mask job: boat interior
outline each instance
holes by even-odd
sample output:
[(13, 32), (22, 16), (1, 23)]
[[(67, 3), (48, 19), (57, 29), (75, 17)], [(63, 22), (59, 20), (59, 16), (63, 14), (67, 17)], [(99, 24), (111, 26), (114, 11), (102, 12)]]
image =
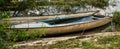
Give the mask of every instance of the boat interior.
[(83, 17), (71, 18), (64, 18), (60, 19), (62, 18), (51, 20), (44, 20), (40, 22), (44, 22), (47, 23), (51, 25), (64, 24), (71, 23), (80, 22), (84, 22), (88, 21), (86, 22), (90, 21), (89, 22), (97, 20), (100, 20), (102, 18), (90, 16), (85, 16), (87, 17)]

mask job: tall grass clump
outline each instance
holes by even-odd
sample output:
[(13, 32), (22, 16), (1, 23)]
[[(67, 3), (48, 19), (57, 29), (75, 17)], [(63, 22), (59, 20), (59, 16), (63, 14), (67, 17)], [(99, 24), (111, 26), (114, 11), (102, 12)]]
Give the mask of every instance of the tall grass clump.
[(33, 40), (38, 38), (42, 38), (40, 37), (45, 36), (44, 31), (42, 30), (38, 32), (37, 32), (33, 30), (32, 29), (32, 33), (30, 33), (26, 30), (28, 29), (24, 30), (12, 30), (9, 34), (7, 39), (11, 41), (18, 42), (23, 41), (27, 41), (31, 39)]
[[(17, 49), (13, 47), (13, 42), (7, 40), (7, 36), (6, 32), (8, 31), (6, 29), (9, 25), (10, 27), (10, 24), (4, 21), (5, 22), (0, 23), (0, 49)], [(0, 19), (1, 21), (4, 17), (5, 18), (9, 19), (10, 15), (10, 13), (11, 12), (7, 11), (6, 12), (0, 11)]]
[(120, 28), (120, 12), (114, 12), (113, 15), (113, 22), (114, 22), (117, 29)]
[(113, 15), (113, 22), (115, 22), (115, 23), (120, 25), (120, 12), (114, 12)]

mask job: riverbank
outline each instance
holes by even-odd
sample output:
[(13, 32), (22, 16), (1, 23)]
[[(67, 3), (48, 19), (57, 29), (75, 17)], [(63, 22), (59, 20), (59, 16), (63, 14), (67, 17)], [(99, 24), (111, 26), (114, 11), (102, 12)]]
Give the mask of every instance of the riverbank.
[[(95, 39), (93, 40), (97, 41), (97, 38), (106, 37), (113, 37), (111, 36), (115, 37), (114, 36), (119, 36), (120, 38), (120, 32), (102, 32), (100, 33), (96, 33), (84, 35), (80, 36), (81, 35), (75, 36), (68, 36), (64, 37), (66, 36), (62, 37), (56, 37), (46, 38), (42, 38), (38, 40), (34, 41), (24, 42), (18, 43), (14, 46), (19, 46), (19, 49), (49, 49), (49, 46), (51, 48), (58, 48), (56, 49), (62, 48), (62, 47), (60, 47), (63, 46), (67, 46), (65, 47), (63, 47), (63, 48), (66, 48), (68, 45), (66, 45), (64, 44), (70, 42), (69, 44), (72, 45), (74, 45), (74, 43), (72, 44), (72, 42), (74, 42), (77, 44), (79, 44), (77, 41), (77, 43), (74, 41), (78, 40), (83, 41), (89, 41), (89, 43), (91, 39)], [(78, 47), (72, 47), (73, 48), (80, 48)], [(57, 45), (59, 45), (60, 44), (62, 45), (61, 46), (58, 46)], [(58, 47), (55, 47), (55, 44), (56, 46)], [(68, 48), (72, 48), (70, 47), (68, 47)], [(111, 38), (110, 40), (112, 40)], [(118, 38), (119, 37), (117, 37), (117, 38)], [(107, 39), (106, 40), (107, 42)], [(66, 41), (67, 41), (68, 42), (66, 42)]]

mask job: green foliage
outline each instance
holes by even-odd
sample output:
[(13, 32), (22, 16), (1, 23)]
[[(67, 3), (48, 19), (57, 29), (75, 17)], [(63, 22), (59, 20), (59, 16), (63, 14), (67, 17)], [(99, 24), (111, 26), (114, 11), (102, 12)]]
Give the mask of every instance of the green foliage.
[[(33, 32), (31, 33), (27, 32), (27, 28), (26, 30), (12, 30), (7, 28), (10, 26), (11, 26), (8, 22), (4, 21), (6, 22), (0, 23), (0, 49), (5, 49), (14, 48), (12, 42), (19, 41), (25, 41), (25, 40), (38, 38), (42, 36), (45, 36), (45, 32), (44, 34), (46, 28), (44, 26), (43, 29), (38, 32), (40, 33), (35, 33), (37, 32), (33, 30)], [(10, 12), (8, 11), (9, 12), (0, 11), (0, 20), (4, 18), (5, 18), (9, 19), (10, 17)]]
[[(10, 10), (15, 11), (13, 15), (14, 16), (18, 16), (18, 14), (23, 12), (24, 10), (24, 12), (28, 9), (36, 9), (34, 8), (43, 9), (40, 7), (51, 6), (57, 6), (57, 8), (62, 9), (64, 10), (62, 11), (69, 12), (73, 12), (71, 11), (72, 7), (78, 6), (76, 7), (82, 7), (87, 8), (87, 6), (90, 6), (98, 8), (105, 9), (105, 7), (109, 6), (109, 0), (68, 0), (70, 1), (66, 0), (50, 0), (52, 1), (44, 0), (25, 0), (21, 1), (15, 0), (14, 2), (1, 0), (0, 10), (6, 11)], [(63, 7), (65, 8), (60, 8)]]
[(16, 0), (12, 2), (11, 0), (0, 0), (1, 1), (0, 8), (1, 11), (6, 11), (10, 10), (15, 11), (24, 11), (24, 10), (36, 7), (37, 3), (36, 5), (36, 0), (26, 0), (20, 1)]
[(4, 12), (6, 11), (0, 11), (0, 20), (4, 18), (5, 18), (9, 19), (10, 15), (10, 11)]
[[(69, 0), (68, 2), (67, 0), (58, 0), (56, 1), (56, 0), (52, 0), (49, 2), (47, 0), (44, 0), (44, 1), (39, 1), (39, 0), (25, 0), (25, 1), (22, 1), (20, 2), (16, 0), (15, 2), (11, 2), (9, 1), (9, 5), (6, 5), (6, 6), (14, 7), (14, 11), (16, 9), (16, 10), (20, 10), (20, 9), (25, 10), (30, 8), (37, 7), (39, 5), (39, 6), (49, 6), (49, 5), (52, 5), (53, 6), (53, 5), (60, 5), (61, 6), (61, 5), (64, 6), (64, 5), (71, 5), (71, 6), (80, 6), (80, 7), (86, 7), (87, 5), (89, 5), (94, 7), (97, 7), (97, 8), (102, 8), (102, 9), (109, 5), (109, 0)], [(3, 5), (6, 4), (7, 2), (4, 1), (4, 0), (1, 0), (1, 4), (3, 4)], [(1, 7), (1, 8), (8, 8), (9, 9), (8, 7)], [(37, 3), (36, 1), (38, 1)], [(5, 3), (3, 4), (3, 3)]]
[(120, 42), (120, 35), (115, 35), (113, 36), (103, 37), (98, 39), (97, 43), (101, 45), (106, 46), (106, 48), (117, 49), (119, 49), (120, 47), (119, 48)]
[(84, 45), (80, 46), (84, 49), (89, 49), (87, 48), (92, 49), (103, 49), (103, 48), (95, 46), (94, 44), (86, 41), (82, 41), (82, 44)]
[(115, 35), (117, 36), (113, 36), (103, 37), (99, 39), (98, 38), (98, 43), (101, 44), (110, 44), (112, 42), (116, 42), (120, 40), (119, 36), (120, 37), (119, 35)]
[[(0, 38), (3, 39), (4, 39), (5, 35), (6, 37), (6, 32), (5, 28), (9, 26), (9, 23), (3, 22), (5, 23), (0, 23)], [(10, 12), (8, 11), (9, 12), (4, 12), (0, 11), (0, 21), (2, 18), (6, 18), (9, 19)]]
[[(34, 33), (36, 31), (33, 31), (33, 33), (25, 33), (28, 31), (26, 30), (17, 30), (5, 29), (10, 26), (11, 26), (9, 23), (5, 22), (4, 23), (0, 23), (0, 49), (16, 49), (16, 47), (13, 47), (13, 43), (17, 41), (25, 41), (26, 40), (38, 38), (42, 36), (45, 36), (44, 31), (45, 31), (45, 27), (43, 27), (43, 28), (40, 32), (42, 33)], [(8, 18), (9, 20), (10, 12), (9, 11), (7, 12), (0, 11), (0, 19), (1, 17), (0, 21), (2, 18)]]
[(42, 30), (37, 31), (39, 30), (35, 31), (37, 30), (31, 30), (31, 32), (27, 31), (30, 29), (26, 29), (16, 30), (12, 30), (8, 31), (11, 33), (8, 33), (7, 40), (10, 41), (14, 41), (14, 42), (18, 41), (16, 42), (21, 41), (28, 41), (26, 40), (41, 38), (39, 37), (45, 36), (45, 31), (46, 27), (43, 27)]
[(5, 1), (4, 0), (0, 0), (0, 6), (4, 5), (5, 3)]
[(3, 49), (9, 49), (7, 48), (10, 46), (6, 45), (5, 41), (1, 40), (0, 41), (0, 48)]
[(19, 10), (22, 9), (23, 9), (23, 10), (32, 8), (36, 6), (36, 2), (35, 1), (37, 0), (25, 0), (27, 1), (18, 2), (18, 4), (19, 8), (18, 6)]
[(22, 32), (26, 32), (24, 30), (16, 31), (18, 30), (13, 30), (13, 32), (12, 30), (8, 36), (8, 39), (6, 40), (14, 41), (18, 41), (18, 39), (21, 40), (28, 40), (24, 37), (29, 36)]
[(120, 29), (119, 30), (120, 27), (120, 12), (114, 12), (113, 15), (113, 19), (112, 19), (115, 24), (115, 28), (118, 32)]
[(89, 49), (103, 49), (101, 47), (97, 47), (92, 43), (85, 41), (81, 41), (77, 39), (73, 39), (73, 40), (62, 41), (52, 45), (50, 45), (50, 49), (58, 48), (62, 49), (71, 48), (76, 48)]
[(11, 0), (0, 0), (0, 6), (4, 6), (9, 5)]
[(27, 40), (40, 38), (41, 36), (45, 36), (44, 31), (44, 27), (43, 30), (39, 31), (39, 33), (35, 32), (37, 31), (32, 30), (32, 33), (29, 33), (26, 28), (26, 30), (12, 30), (9, 34), (7, 40), (16, 42), (21, 41), (27, 41)]
[(108, 5), (109, 7), (109, 0), (85, 0), (85, 1), (87, 4), (97, 8), (100, 8), (105, 9)]
[(119, 24), (120, 26), (120, 12), (114, 12), (113, 15), (113, 21), (115, 24)]
[(72, 7), (69, 5), (64, 5), (63, 11), (66, 12), (70, 12)]
[(0, 38), (3, 39), (4, 39), (5, 35), (6, 37), (5, 27), (7, 27), (7, 25), (1, 24), (0, 25)]
[[(11, 42), (6, 40), (7, 39), (6, 36), (7, 38), (6, 30), (7, 32), (6, 27), (7, 27), (11, 24), (5, 22), (4, 23), (0, 23), (0, 49), (11, 49), (9, 48), (13, 49), (14, 48), (12, 43)], [(0, 11), (0, 20), (3, 18), (9, 18), (10, 14), (9, 10), (8, 12), (6, 12)]]
[(0, 40), (0, 49), (17, 49), (17, 47), (13, 46), (13, 43), (8, 41), (2, 40)]
[[(56, 6), (58, 10), (59, 9), (63, 9), (61, 11), (67, 12), (64, 14), (68, 13), (66, 14), (70, 13), (74, 13), (76, 11), (71, 9), (74, 7), (77, 7), (75, 6), (82, 8), (80, 7), (85, 8), (90, 8), (86, 6), (89, 6), (97, 8), (104, 9), (109, 6), (109, 0), (51, 0), (50, 2), (46, 1), (44, 1), (38, 2), (38, 5), (43, 7), (46, 6)], [(48, 7), (48, 9), (49, 9), (49, 8)]]
[(90, 6), (92, 6), (98, 8), (102, 8), (103, 9), (109, 5), (109, 0), (71, 0), (64, 2), (66, 1), (57, 0), (59, 1), (55, 1), (51, 2), (54, 6), (54, 4), (59, 5), (67, 5), (76, 6), (85, 7), (89, 5)]
[[(119, 48), (120, 42), (120, 35), (112, 35), (114, 36), (109, 36), (101, 37), (101, 36), (98, 38), (90, 38), (90, 39), (86, 41), (87, 40), (82, 40), (82, 41), (79, 39), (75, 39), (63, 41), (59, 42), (55, 44), (51, 45), (50, 46), (51, 49), (58, 48), (63, 49), (70, 48), (74, 48), (87, 49), (119, 49), (120, 47)], [(95, 40), (96, 40), (96, 41), (95, 42)]]

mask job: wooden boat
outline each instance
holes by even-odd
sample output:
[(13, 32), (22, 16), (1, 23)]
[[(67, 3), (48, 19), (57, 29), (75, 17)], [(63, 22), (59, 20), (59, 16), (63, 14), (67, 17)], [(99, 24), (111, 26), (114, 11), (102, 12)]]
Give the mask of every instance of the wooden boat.
[(34, 30), (36, 34), (37, 33), (42, 33), (44, 31), (45, 34), (47, 35), (51, 35), (60, 34), (72, 32), (86, 30), (101, 26), (106, 24), (110, 22), (112, 18), (110, 17), (106, 17), (102, 18), (90, 16), (85, 16), (87, 17), (79, 17), (75, 18), (77, 17), (73, 18), (65, 18), (53, 20), (45, 20), (34, 22), (27, 24), (28, 23), (24, 24), (20, 24), (11, 26), (11, 29), (20, 30), (24, 29), (28, 29), (28, 33), (33, 33)]
[(60, 18), (67, 18), (80, 17), (92, 15), (100, 11), (88, 11), (86, 12), (82, 12), (74, 14), (67, 14), (59, 15), (45, 16), (40, 16), (26, 17), (15, 17), (8, 19), (10, 20), (6, 19), (2, 19), (4, 20), (0, 22), (7, 21), (11, 24), (19, 24), (23, 23), (34, 22), (38, 20), (50, 20)]

